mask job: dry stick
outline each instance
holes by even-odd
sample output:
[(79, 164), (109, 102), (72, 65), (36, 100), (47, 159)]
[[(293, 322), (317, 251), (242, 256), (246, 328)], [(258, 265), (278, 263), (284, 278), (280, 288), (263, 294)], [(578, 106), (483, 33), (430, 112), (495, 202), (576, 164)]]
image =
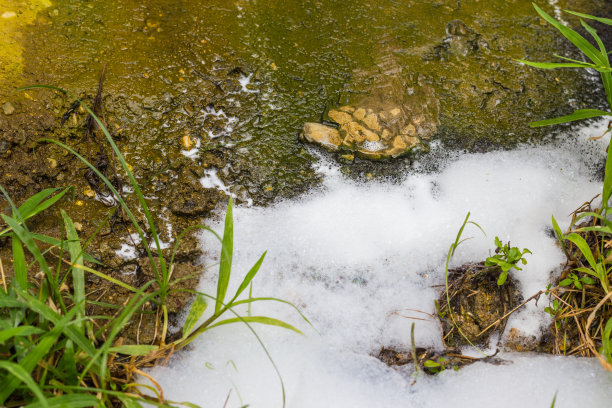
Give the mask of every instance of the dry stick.
[(162, 404), (164, 403), (164, 399), (163, 390), (159, 383), (151, 376), (148, 374), (138, 369), (139, 368), (132, 367), (132, 371), (133, 371), (145, 377), (151, 381), (157, 389), (159, 392), (158, 397), (158, 401)]
[(500, 323), (507, 317), (523, 306), (527, 303), (535, 298), (536, 298), (543, 294), (545, 291), (540, 290), (539, 292), (531, 296), (531, 297), (527, 299), (519, 305), (514, 308), (500, 318), (484, 329), (476, 336), (477, 338), (490, 329)]
[[(582, 329), (582, 327), (576, 315), (575, 317), (574, 315), (574, 319), (576, 326), (577, 329), (583, 342), (584, 343), (588, 343), (585, 335)], [(586, 357), (586, 354), (585, 355)]]
[(589, 329), (595, 317), (597, 311), (604, 305), (607, 300), (612, 298), (612, 292), (609, 292), (597, 305), (593, 311), (592, 311), (587, 320), (586, 331), (586, 336), (589, 347), (594, 354), (599, 360), (602, 366), (608, 371), (612, 371), (612, 364), (602, 357), (597, 350), (593, 341), (589, 334)]
[(2, 262), (2, 260), (0, 257), (0, 272), (2, 280), (2, 283), (5, 293), (8, 293), (6, 282), (5, 275)]

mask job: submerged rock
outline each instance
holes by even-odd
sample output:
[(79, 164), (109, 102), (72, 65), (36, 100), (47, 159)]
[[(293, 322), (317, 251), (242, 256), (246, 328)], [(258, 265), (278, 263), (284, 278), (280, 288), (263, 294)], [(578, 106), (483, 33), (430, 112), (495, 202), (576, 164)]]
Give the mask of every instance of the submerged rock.
[(305, 124), (302, 132), (300, 135), (301, 139), (308, 142), (317, 144), (330, 151), (337, 151), (343, 141), (341, 136), (337, 129), (317, 123), (312, 123), (310, 122)]
[(437, 128), (437, 112), (425, 111), (422, 106), (415, 106), (414, 111), (406, 107), (394, 106), (377, 110), (360, 108), (355, 110), (352, 106), (344, 106), (336, 110), (331, 110), (327, 115), (333, 120), (340, 125), (339, 131), (332, 127), (314, 123), (305, 123), (300, 139), (317, 144), (329, 150), (335, 151), (339, 149), (351, 151), (364, 158), (377, 159), (395, 158), (408, 153), (417, 147), (425, 147), (423, 140), (429, 140)]

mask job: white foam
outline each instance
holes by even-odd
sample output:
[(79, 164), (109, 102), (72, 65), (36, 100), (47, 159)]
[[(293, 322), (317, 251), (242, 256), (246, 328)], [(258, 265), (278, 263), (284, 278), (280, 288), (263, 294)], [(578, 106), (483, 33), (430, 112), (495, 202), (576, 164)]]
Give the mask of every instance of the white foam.
[[(507, 355), (514, 365), (494, 366), (482, 363), (431, 379), (419, 378), (415, 384), (409, 368), (394, 371), (370, 355), (384, 345), (410, 347), (410, 323), (416, 322), (416, 346), (442, 348), (439, 324), (426, 314), (435, 314), (434, 303), (443, 280), (445, 256), (468, 210), (489, 236), (468, 225), (463, 237), (474, 236), (458, 248), (453, 264), (483, 260), (492, 252), (494, 236), (533, 252), (522, 272), (514, 272), (525, 298), (545, 287), (564, 258), (548, 233), (553, 213), (563, 229), (569, 222), (568, 214), (599, 191), (602, 184), (593, 180), (594, 168), (603, 160), (606, 142), (586, 140), (603, 132), (603, 125), (585, 129), (576, 140), (553, 147), (526, 147), (512, 151), (481, 154), (449, 155), (436, 173), (410, 173), (402, 183), (380, 182), (356, 183), (343, 178), (335, 165), (322, 162), (320, 170), (325, 176), (324, 188), (296, 200), (283, 202), (268, 208), (239, 207), (234, 210), (234, 267), (228, 297), (263, 251), (269, 252), (254, 283), (253, 296), (273, 296), (293, 302), (310, 318), (320, 335), (306, 325), (289, 306), (273, 302), (254, 303), (252, 314), (275, 317), (294, 324), (306, 333), (305, 338), (275, 327), (255, 327), (277, 363), (285, 381), (288, 407), (363, 407), (496, 406), (549, 406), (556, 390), (560, 391), (556, 407), (569, 406), (583, 396), (591, 399), (588, 407), (605, 407), (610, 403), (612, 380), (591, 360), (564, 359), (560, 357)], [(208, 406), (222, 406), (231, 388), (229, 408), (249, 403), (251, 407), (280, 406), (280, 386), (272, 368), (254, 337), (243, 325), (231, 325), (213, 329), (195, 342), (193, 349), (176, 356), (167, 367), (152, 369), (152, 374), (162, 384), (168, 399), (193, 401)], [(541, 299), (537, 307), (533, 303), (511, 319), (508, 325), (537, 337), (550, 318), (543, 311), (547, 301)], [(216, 274), (208, 272), (199, 286), (206, 293), (215, 294)], [(203, 247), (216, 254), (220, 246), (213, 237), (203, 236)], [(580, 391), (570, 391), (567, 385), (580, 383)], [(430, 160), (447, 153), (435, 152), (423, 159)], [(208, 257), (207, 264), (217, 262), (214, 256)], [(221, 222), (212, 227), (222, 233)]]

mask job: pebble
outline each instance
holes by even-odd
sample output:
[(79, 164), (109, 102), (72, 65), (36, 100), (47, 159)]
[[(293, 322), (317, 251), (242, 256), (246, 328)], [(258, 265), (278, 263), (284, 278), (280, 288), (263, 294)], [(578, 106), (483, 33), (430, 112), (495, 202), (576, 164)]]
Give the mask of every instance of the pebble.
[(9, 102), (5, 102), (2, 106), (3, 113), (6, 115), (10, 115), (14, 113), (15, 109), (13, 105)]

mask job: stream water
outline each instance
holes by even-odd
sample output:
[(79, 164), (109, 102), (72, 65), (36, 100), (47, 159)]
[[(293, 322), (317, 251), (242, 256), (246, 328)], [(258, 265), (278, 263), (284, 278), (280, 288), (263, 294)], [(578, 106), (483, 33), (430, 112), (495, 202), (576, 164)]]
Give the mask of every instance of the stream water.
[[(551, 235), (551, 214), (566, 228), (572, 211), (598, 193), (606, 142), (588, 140), (604, 132), (603, 122), (556, 138), (548, 129), (529, 129), (528, 121), (571, 112), (572, 108), (601, 106), (603, 100), (593, 77), (572, 71), (530, 70), (514, 59), (546, 60), (554, 52), (577, 57), (536, 14), (529, 0), (420, 1), (416, 0), (295, 1), (257, 0), (109, 0), (102, 2), (5, 0), (0, 11), (0, 129), (12, 120), (19, 135), (33, 123), (38, 125), (27, 137), (31, 142), (48, 135), (78, 143), (83, 129), (75, 113), (63, 128), (56, 123), (73, 101), (54, 95), (13, 93), (14, 86), (41, 83), (57, 85), (93, 100), (100, 70), (106, 65), (103, 106), (108, 124), (126, 156), (162, 218), (184, 189), (172, 190), (188, 174), (201, 187), (218, 189), (237, 198), (232, 291), (264, 250), (268, 253), (252, 289), (254, 297), (276, 297), (293, 303), (312, 321), (312, 328), (287, 304), (265, 300), (236, 312), (279, 318), (303, 330), (304, 336), (276, 327), (254, 325), (258, 338), (242, 323), (214, 328), (150, 373), (162, 385), (166, 399), (198, 403), (204, 407), (281, 407), (284, 400), (281, 381), (260, 343), (264, 344), (283, 379), (286, 407), (549, 407), (556, 393), (556, 407), (611, 407), (612, 377), (593, 359), (501, 352), (496, 358), (434, 376), (416, 375), (411, 365), (391, 368), (375, 357), (382, 347), (410, 350), (410, 326), (415, 323), (415, 346), (442, 350), (441, 333), (434, 306), (444, 281), (444, 261), (467, 212), (488, 234), (468, 226), (452, 265), (481, 261), (492, 253), (494, 236), (533, 252), (522, 272), (512, 272), (525, 298), (546, 287), (558, 274), (564, 258)], [(380, 88), (407, 91), (425, 87), (438, 115), (429, 154), (383, 163), (339, 158), (298, 142), (297, 135), (305, 122), (323, 122), (329, 109), (355, 104)], [(552, 321), (544, 311), (549, 301), (543, 297), (514, 314), (506, 327), (536, 341)], [(203, 274), (198, 290), (215, 294), (219, 243), (210, 235), (201, 236)], [(548, 0), (543, 7), (558, 18), (565, 7), (593, 14), (611, 8), (608, 0)], [(0, 145), (2, 164), (35, 161), (24, 136)], [(107, 208), (81, 195), (83, 209), (67, 208), (87, 223), (106, 215)], [(116, 244), (116, 269), (137, 264), (135, 248)], [(205, 210), (174, 214), (163, 229), (172, 240), (180, 217), (194, 222)], [(81, 173), (68, 180), (55, 171), (40, 183), (84, 183)], [(29, 110), (34, 103), (50, 117), (37, 120)], [(222, 232), (222, 221), (207, 221), (213, 229)], [(494, 354), (498, 338), (494, 338), (485, 353)], [(564, 14), (567, 23), (578, 26), (577, 18)], [(51, 163), (67, 159), (50, 152)], [(15, 192), (33, 183), (13, 184)], [(480, 357), (478, 351), (466, 349), (462, 353)]]
[[(608, 408), (612, 397), (612, 375), (601, 368), (596, 360), (542, 355), (501, 353), (502, 364), (480, 362), (459, 371), (448, 370), (435, 377), (415, 376), (411, 365), (391, 369), (374, 357), (383, 345), (410, 349), (410, 323), (416, 322), (416, 346), (442, 348), (434, 304), (444, 280), (444, 263), (447, 252), (467, 212), (488, 233), (486, 237), (476, 228), (467, 228), (465, 235), (473, 238), (460, 245), (452, 264), (482, 260), (492, 252), (494, 235), (533, 252), (522, 272), (513, 272), (525, 299), (544, 287), (559, 273), (564, 257), (550, 234), (551, 214), (566, 228), (570, 213), (602, 188), (598, 178), (606, 143), (587, 140), (605, 130), (603, 124), (585, 128), (558, 144), (482, 154), (470, 154), (436, 151), (411, 168), (406, 168), (402, 182), (380, 181), (359, 184), (344, 177), (335, 164), (321, 158), (318, 169), (324, 179), (323, 187), (301, 198), (282, 202), (268, 208), (235, 208), (235, 231), (234, 286), (265, 249), (268, 253), (253, 289), (253, 297), (273, 296), (290, 301), (302, 309), (319, 333), (314, 331), (288, 306), (272, 302), (254, 303), (251, 314), (276, 317), (296, 325), (305, 332), (304, 337), (280, 328), (254, 326), (276, 363), (285, 383), (287, 407), (426, 407), (445, 406), (476, 407), (548, 407), (557, 392), (557, 407), (583, 406)], [(253, 334), (242, 323), (213, 329), (194, 343), (193, 348), (175, 356), (166, 367), (158, 367), (150, 373), (162, 384), (167, 398), (197, 402), (210, 407), (221, 407), (228, 396), (230, 408), (248, 404), (253, 407), (281, 406), (281, 386), (273, 368)], [(527, 336), (540, 337), (551, 320), (543, 310), (549, 301), (544, 297), (511, 317), (506, 330), (517, 329)], [(213, 264), (219, 245), (210, 235), (203, 235), (204, 246), (210, 250), (206, 264)], [(215, 293), (215, 273), (207, 273), (199, 286), (201, 291)], [(467, 349), (463, 352), (478, 356), (478, 352)], [(495, 352), (495, 341), (487, 352)], [(223, 231), (220, 223), (213, 228)]]

